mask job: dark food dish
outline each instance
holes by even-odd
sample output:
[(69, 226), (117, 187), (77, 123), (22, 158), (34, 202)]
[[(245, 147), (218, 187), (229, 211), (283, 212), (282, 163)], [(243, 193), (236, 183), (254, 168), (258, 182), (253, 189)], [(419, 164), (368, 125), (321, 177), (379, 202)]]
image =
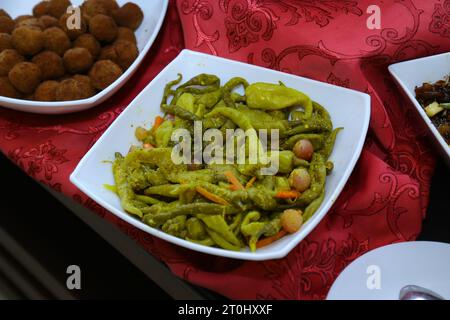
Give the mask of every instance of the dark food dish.
[[(334, 165), (329, 159), (338, 133), (342, 128), (334, 129), (330, 116), (326, 109), (301, 92), (281, 84), (259, 83), (249, 84), (245, 79), (237, 77), (230, 80), (222, 86), (216, 75), (201, 74), (175, 88), (182, 81), (181, 77), (167, 84), (160, 107), (166, 116), (156, 118), (152, 128), (148, 129), (140, 127), (136, 129), (136, 138), (142, 143), (138, 146), (132, 146), (128, 154), (124, 156), (117, 152), (113, 168), (115, 186), (106, 186), (120, 197), (123, 209), (148, 225), (180, 238), (203, 245), (238, 251), (247, 246), (253, 251), (298, 230), (319, 208), (324, 198), (326, 177), (333, 169)], [(260, 170), (269, 166), (260, 161), (249, 163), (248, 159), (250, 150), (260, 141), (255, 130), (253, 143), (248, 144), (245, 152), (246, 164), (236, 164), (235, 155), (231, 164), (210, 163), (206, 164), (175, 164), (171, 155), (175, 144), (170, 140), (175, 129), (183, 129), (193, 133), (194, 121), (201, 121), (203, 130), (212, 129), (225, 138), (226, 129), (240, 129), (250, 132), (254, 129), (278, 130), (280, 137), (279, 148), (265, 153), (269, 158), (274, 157), (279, 160), (278, 170), (270, 175), (263, 175)], [(237, 94), (234, 89), (241, 86), (245, 88), (245, 95)]]
[(130, 2), (120, 7), (115, 0), (86, 0), (81, 6), (81, 27), (73, 30), (67, 26), (75, 21), (66, 9), (73, 4), (68, 0), (43, 0), (32, 8), (32, 15), (22, 15), (14, 19), (4, 10), (0, 8), (0, 96), (19, 99), (51, 102), (86, 99), (107, 88), (125, 72), (137, 58), (139, 54), (134, 31), (141, 25), (144, 15), (139, 6)]
[(445, 140), (448, 145), (450, 145), (450, 80), (448, 76), (446, 79), (437, 82), (433, 84), (425, 83), (420, 87), (415, 87), (416, 98), (421, 105), (422, 106), (434, 125)]

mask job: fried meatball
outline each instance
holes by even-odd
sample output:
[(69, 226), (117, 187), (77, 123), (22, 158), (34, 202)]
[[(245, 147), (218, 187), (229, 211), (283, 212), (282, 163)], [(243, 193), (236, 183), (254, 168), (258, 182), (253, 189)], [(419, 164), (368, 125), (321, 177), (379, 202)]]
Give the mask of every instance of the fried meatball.
[(0, 17), (3, 16), (10, 18), (12, 17), (3, 9), (0, 9)]
[(46, 101), (50, 102), (53, 101), (57, 101), (56, 96), (56, 91), (59, 85), (59, 82), (55, 81), (43, 81), (37, 88), (34, 94), (34, 99), (37, 101)]
[(23, 27), (25, 26), (26, 27), (36, 28), (40, 30), (43, 30), (45, 27), (41, 21), (39, 19), (35, 18), (31, 18), (29, 19), (24, 19), (19, 22), (16, 24), (16, 28)]
[(58, 19), (64, 14), (67, 12), (67, 7), (71, 6), (71, 2), (68, 0), (49, 0), (48, 3), (48, 14)]
[(41, 1), (33, 7), (33, 15), (38, 18), (44, 15), (47, 15), (49, 11), (49, 1)]
[(47, 15), (44, 15), (39, 18), (39, 21), (42, 25), (44, 30), (51, 27), (58, 27), (59, 25), (59, 20), (51, 16)]
[(139, 53), (137, 46), (133, 43), (129, 41), (121, 40), (115, 43), (114, 47), (117, 54), (117, 59), (115, 62), (124, 70), (128, 69), (131, 65), (136, 59), (138, 57)]
[(29, 62), (20, 62), (13, 67), (9, 73), (8, 77), (10, 81), (16, 89), (22, 93), (27, 94), (33, 93), (42, 80), (42, 76), (40, 68), (36, 64)]
[(57, 27), (52, 27), (44, 30), (44, 48), (54, 52), (61, 56), (69, 49), (71, 48), (71, 44), (70, 40), (66, 34), (63, 30)]
[(71, 78), (62, 81), (58, 86), (56, 90), (56, 99), (60, 101), (78, 100), (87, 98), (91, 96), (91, 92), (87, 92), (85, 83), (75, 79)]
[(110, 45), (102, 48), (100, 53), (99, 60), (110, 60), (114, 62), (117, 60), (117, 55), (116, 50), (114, 45)]
[(102, 90), (106, 88), (122, 75), (122, 71), (120, 67), (111, 60), (102, 60), (96, 62), (92, 68), (89, 73), (89, 77), (90, 77), (93, 85), (97, 90)]
[(117, 24), (117, 25), (130, 28), (130, 29), (135, 30), (140, 26), (143, 20), (144, 16), (143, 12), (139, 6), (131, 2), (128, 2), (120, 8), (114, 12), (113, 16)]
[(33, 16), (31, 15), (19, 15), (21, 16), (17, 16), (14, 20), (16, 24), (17, 24), (25, 20), (33, 18)]
[(73, 74), (86, 72), (90, 69), (93, 63), (93, 58), (89, 51), (85, 48), (80, 48), (78, 47), (67, 50), (63, 57), (64, 66), (68, 72)]
[(98, 14), (91, 18), (89, 22), (89, 28), (90, 32), (95, 38), (101, 42), (109, 43), (115, 40), (117, 36), (118, 29), (114, 19), (108, 16), (102, 14)]
[(94, 36), (92, 36), (92, 35), (87, 33), (80, 36), (74, 41), (73, 46), (74, 47), (78, 47), (87, 49), (91, 54), (95, 59), (100, 53), (101, 49), (101, 46)]
[(7, 76), (10, 70), (17, 64), (21, 62), (25, 61), (25, 58), (16, 51), (17, 50), (11, 49), (4, 49), (0, 54), (0, 76)]
[(16, 90), (9, 80), (8, 77), (0, 77), (0, 96), (2, 96), (12, 98), (18, 98), (20, 97), (20, 93)]
[(59, 20), (59, 26), (64, 30), (71, 40), (74, 40), (87, 31), (87, 26), (86, 22), (84, 18), (81, 18), (81, 20), (77, 22), (72, 14), (63, 14)]
[(31, 27), (27, 27), (23, 27), (15, 28), (12, 34), (12, 43), (14, 48), (20, 53), (24, 55), (28, 55), (30, 56), (34, 55), (38, 53), (43, 49), (44, 45), (44, 33), (40, 30), (36, 28)]
[(83, 91), (86, 95), (86, 97), (90, 97), (96, 94), (95, 89), (94, 87), (93, 87), (91, 79), (90, 80), (89, 76), (83, 75), (78, 74), (73, 76), (73, 79), (79, 82), (79, 84)]
[(136, 35), (135, 37), (134, 31), (126, 27), (119, 27), (118, 30), (117, 40), (115, 41), (124, 40), (129, 41), (135, 44), (137, 44)]
[(15, 22), (10, 17), (4, 16), (0, 16), (0, 33), (6, 33), (10, 34), (13, 30), (15, 27)]
[(32, 58), (32, 62), (39, 66), (41, 70), (42, 76), (42, 80), (50, 80), (57, 79), (65, 75), (65, 71), (62, 58), (59, 55), (52, 51), (45, 51), (40, 53)]
[(115, 0), (88, 0), (83, 3), (81, 7), (82, 13), (88, 20), (94, 16), (98, 14), (102, 14), (112, 16), (113, 12), (118, 9), (119, 9), (119, 6)]
[(6, 33), (0, 33), (0, 54), (3, 50), (7, 49), (11, 49), (13, 48), (11, 39), (11, 35), (10, 35)]

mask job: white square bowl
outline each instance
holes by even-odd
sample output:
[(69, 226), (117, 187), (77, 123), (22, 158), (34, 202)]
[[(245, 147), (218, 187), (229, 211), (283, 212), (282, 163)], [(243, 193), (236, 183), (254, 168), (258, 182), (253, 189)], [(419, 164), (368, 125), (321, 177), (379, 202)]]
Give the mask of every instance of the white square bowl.
[[(101, 205), (123, 220), (152, 235), (181, 246), (194, 250), (214, 255), (246, 260), (265, 260), (281, 258), (285, 256), (320, 222), (337, 198), (347, 181), (361, 153), (368, 127), (370, 116), (370, 97), (363, 93), (260, 67), (187, 50), (183, 50), (141, 93), (115, 121), (80, 162), (70, 179), (77, 187)], [(288, 86), (301, 90), (328, 109), (335, 127), (344, 127), (343, 131), (339, 134), (331, 158), (335, 165), (335, 169), (327, 179), (325, 199), (320, 208), (309, 221), (305, 223), (299, 231), (253, 253), (247, 249), (237, 252), (195, 244), (170, 235), (148, 226), (124, 212), (116, 195), (104, 188), (103, 184), (114, 184), (111, 166), (104, 160), (113, 160), (115, 152), (127, 153), (131, 145), (138, 143), (134, 133), (137, 126), (150, 127), (154, 118), (160, 114), (160, 103), (166, 83), (176, 78), (180, 72), (185, 80), (201, 73), (208, 73), (218, 75), (223, 83), (236, 76), (245, 77), (250, 83), (260, 81), (276, 83), (281, 80)]]
[[(8, 98), (0, 95), (0, 106), (20, 111), (44, 114), (64, 114), (76, 112), (91, 108), (105, 101), (120, 89), (134, 73), (142, 62), (157, 36), (164, 20), (168, 5), (168, 0), (133, 0), (133, 2), (139, 5), (144, 13), (144, 19), (141, 25), (135, 32), (139, 51), (139, 55), (132, 65), (112, 84), (94, 96), (87, 99), (73, 101), (55, 102), (42, 102)], [(28, 14), (32, 14), (32, 8), (41, 0), (30, 0), (12, 1), (1, 0), (1, 8), (5, 10), (14, 18), (20, 15)], [(84, 1), (82, 0), (72, 0), (72, 6), (80, 6)], [(119, 5), (125, 4), (129, 0), (117, 0)]]
[(399, 86), (414, 105), (421, 117), (428, 127), (433, 138), (441, 153), (445, 158), (446, 162), (450, 165), (450, 148), (422, 107), (415, 97), (415, 86), (422, 86), (424, 82), (434, 83), (449, 75), (450, 71), (450, 53), (446, 53), (427, 57), (398, 63), (389, 66), (389, 71)]

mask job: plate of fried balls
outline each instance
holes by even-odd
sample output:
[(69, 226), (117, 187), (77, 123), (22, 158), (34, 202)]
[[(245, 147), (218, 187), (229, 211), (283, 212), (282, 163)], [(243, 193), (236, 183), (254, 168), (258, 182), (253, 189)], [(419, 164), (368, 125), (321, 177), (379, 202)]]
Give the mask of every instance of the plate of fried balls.
[(3, 1), (0, 5), (0, 106), (20, 111), (45, 114), (62, 114), (76, 112), (92, 108), (108, 99), (122, 87), (137, 69), (152, 45), (162, 25), (167, 10), (168, 0), (135, 0), (131, 2), (124, 0), (22, 0), (20, 1)]

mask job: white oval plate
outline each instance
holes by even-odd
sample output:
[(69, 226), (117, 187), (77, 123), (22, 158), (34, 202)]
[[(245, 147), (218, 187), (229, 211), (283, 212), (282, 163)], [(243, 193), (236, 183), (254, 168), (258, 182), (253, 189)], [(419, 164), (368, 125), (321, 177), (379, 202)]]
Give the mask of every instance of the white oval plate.
[(414, 105), (422, 118), (428, 127), (435, 143), (444, 157), (448, 165), (450, 165), (450, 148), (433, 123), (415, 97), (415, 86), (421, 86), (425, 82), (434, 83), (449, 75), (450, 71), (450, 52), (442, 54), (427, 57), (398, 63), (389, 66), (389, 70), (399, 86)]
[(434, 242), (405, 242), (382, 247), (369, 252), (352, 262), (338, 277), (329, 291), (327, 299), (332, 300), (398, 300), (400, 291), (406, 285), (416, 285), (431, 290), (446, 299), (450, 299), (450, 244)]
[[(137, 42), (140, 53), (138, 57), (130, 67), (125, 71), (123, 75), (107, 88), (94, 96), (84, 100), (57, 102), (41, 102), (7, 98), (0, 95), (0, 106), (20, 111), (43, 114), (64, 114), (76, 112), (91, 108), (103, 102), (119, 90), (135, 72), (143, 60), (157, 36), (164, 20), (168, 5), (168, 0), (133, 0), (133, 2), (139, 5), (144, 12), (144, 19), (141, 25), (136, 31)], [(2, 1), (1, 7), (9, 13), (14, 18), (19, 15), (27, 14), (31, 14), (33, 6), (39, 2), (39, 0), (22, 0), (20, 1)], [(79, 5), (83, 3), (83, 0), (72, 0), (72, 5)], [(129, 0), (116, 0), (121, 6)]]
[[(122, 219), (142, 230), (162, 239), (190, 249), (214, 255), (247, 260), (266, 260), (284, 257), (320, 222), (337, 198), (347, 181), (361, 153), (368, 127), (370, 116), (370, 98), (367, 94), (260, 67), (187, 50), (183, 50), (141, 93), (120, 115), (80, 162), (70, 178), (72, 183), (98, 203)], [(335, 127), (345, 127), (339, 134), (331, 158), (336, 167), (327, 179), (325, 199), (317, 212), (297, 233), (285, 237), (276, 242), (253, 253), (247, 249), (237, 252), (195, 244), (173, 236), (148, 226), (124, 212), (116, 195), (104, 188), (104, 184), (114, 184), (111, 166), (105, 160), (113, 161), (115, 152), (127, 153), (131, 145), (138, 143), (134, 134), (136, 126), (150, 127), (156, 116), (161, 114), (160, 105), (165, 85), (170, 81), (176, 79), (179, 72), (185, 81), (201, 73), (208, 73), (217, 75), (223, 83), (236, 76), (244, 77), (251, 83), (259, 81), (275, 83), (281, 81), (290, 87), (296, 88), (310, 95), (312, 99), (325, 106), (329, 112)]]

